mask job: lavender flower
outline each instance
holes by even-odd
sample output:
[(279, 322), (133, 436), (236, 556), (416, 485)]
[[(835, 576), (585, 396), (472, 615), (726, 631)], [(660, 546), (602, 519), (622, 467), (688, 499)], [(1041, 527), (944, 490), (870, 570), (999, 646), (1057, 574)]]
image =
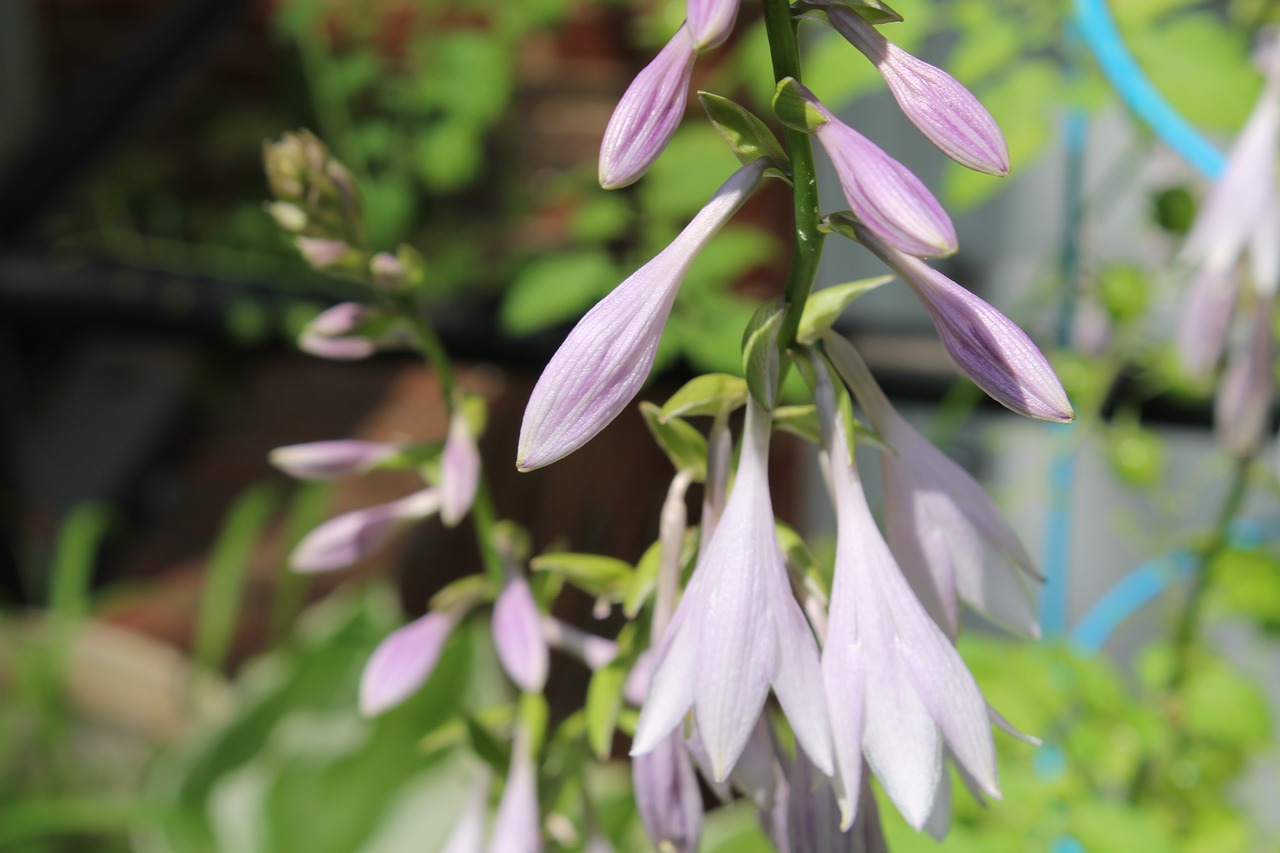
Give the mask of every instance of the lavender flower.
[(910, 825), (919, 830), (930, 816), (943, 772), (943, 744), (985, 793), (998, 798), (994, 749), (985, 699), (949, 640), (917, 600), (900, 571), (871, 514), (838, 416), (826, 366), (815, 360), (819, 382), (817, 399), (837, 516), (837, 549), (827, 632), (822, 656), (822, 674), (833, 732), (836, 788), (845, 828), (852, 825), (862, 793), (862, 756)]
[(481, 461), (475, 438), (465, 415), (459, 407), (451, 417), (448, 431), (441, 458), (441, 520), (447, 526), (452, 527), (460, 521), (471, 507), (478, 489)]
[(826, 9), (828, 18), (835, 29), (871, 60), (884, 79), (903, 112), (930, 141), (946, 155), (962, 165), (980, 172), (1001, 176), (1008, 175), (1010, 166), (1007, 145), (998, 125), (981, 103), (962, 85), (946, 72), (913, 56), (887, 40), (865, 18), (848, 8), (832, 5)]
[(355, 303), (340, 303), (322, 312), (310, 321), (300, 335), (297, 342), (300, 349), (313, 355), (334, 360), (358, 360), (371, 356), (376, 349), (374, 342), (360, 335), (358, 330), (370, 316), (370, 311), (366, 306)]
[(927, 310), (944, 345), (956, 366), (992, 398), (1016, 412), (1034, 418), (1064, 423), (1074, 420), (1074, 412), (1058, 378), (1041, 352), (1018, 326), (989, 304), (921, 261), (889, 246), (863, 224), (855, 224), (854, 229), (859, 241), (889, 266), (908, 284)]
[[(674, 133), (684, 115), (693, 65), (698, 49), (691, 37), (688, 26), (684, 25), (675, 34), (666, 46), (634, 79), (617, 105), (604, 133), (599, 160), (599, 183), (606, 189), (621, 188), (637, 181), (656, 160)], [(709, 16), (707, 24), (715, 26)]]
[(521, 576), (513, 575), (507, 582), (494, 605), (492, 628), (496, 648), (500, 662), (510, 678), (523, 690), (534, 693), (542, 691), (545, 682), (549, 665), (549, 654), (542, 627), (542, 618), (527, 581)]
[(840, 830), (840, 810), (830, 779), (817, 773), (803, 754), (797, 754), (788, 776), (788, 791), (786, 824), (789, 853), (889, 853), (880, 825), (878, 810), (864, 771), (856, 820), (848, 830)]
[(333, 266), (346, 257), (353, 251), (344, 241), (303, 236), (299, 236), (294, 238), (296, 247), (307, 263), (314, 268), (322, 270)]
[(576, 450), (607, 426), (639, 392), (653, 363), (662, 331), (684, 278), (695, 257), (754, 191), (763, 175), (765, 160), (738, 169), (670, 245), (598, 303), (580, 320), (548, 364), (531, 395), (521, 427), (517, 467), (525, 471), (549, 464)]
[(716, 47), (726, 39), (731, 31), (738, 12), (739, 0), (688, 0), (687, 5), (686, 26), (695, 51), (701, 52)]
[(1191, 378), (1204, 379), (1213, 371), (1221, 354), (1236, 301), (1239, 281), (1234, 262), (1224, 269), (1217, 267), (1215, 261), (1203, 264), (1193, 277), (1184, 302), (1178, 329), (1177, 350), (1182, 367)]
[(456, 623), (456, 617), (449, 613), (432, 611), (394, 631), (381, 642), (366, 665), (362, 675), (360, 687), (360, 710), (366, 716), (374, 716), (403, 702), (428, 680)]
[(814, 112), (823, 119), (812, 131), (831, 159), (850, 208), (867, 229), (896, 250), (920, 257), (946, 256), (955, 253), (958, 243), (954, 228), (948, 216), (936, 199), (916, 176), (857, 131), (837, 119), (809, 90), (793, 82), (794, 90)]
[(1272, 326), (1274, 314), (1273, 299), (1268, 295), (1255, 307), (1247, 337), (1243, 346), (1233, 353), (1215, 401), (1215, 430), (1220, 441), (1229, 452), (1241, 458), (1252, 456), (1261, 446), (1268, 430), (1270, 409), (1275, 395), (1274, 359), (1275, 348)]
[(498, 808), (487, 853), (537, 853), (542, 850), (539, 810), (537, 796), (537, 770), (533, 758), (529, 734), (523, 726), (517, 726), (506, 783)]
[(633, 758), (632, 773), (637, 809), (646, 832), (656, 848), (674, 853), (696, 853), (699, 846), (703, 821), (702, 797), (693, 766), (679, 731), (673, 730), (651, 752)]
[(273, 450), (268, 454), (269, 463), (292, 477), (309, 480), (327, 480), (368, 471), (400, 451), (399, 445), (392, 443), (357, 440), (330, 440), (280, 447)]
[(401, 528), (411, 522), (430, 516), (439, 510), (442, 501), (438, 489), (425, 489), (393, 502), (347, 513), (328, 520), (307, 534), (295, 548), (290, 558), (290, 566), (298, 572), (319, 572), (332, 570), (348, 566), (367, 556), (387, 541)]
[(830, 769), (830, 737), (825, 710), (812, 691), (820, 676), (816, 642), (788, 585), (784, 559), (775, 534), (767, 474), (770, 414), (752, 399), (747, 404), (746, 426), (736, 483), (711, 542), (699, 563), (660, 645), (649, 690), (638, 721), (632, 755), (642, 755), (655, 749), (691, 707), (717, 779), (724, 779), (739, 758), (756, 723), (771, 685), (794, 729), (800, 745), (824, 772)]
[(1031, 637), (1040, 636), (1035, 607), (1029, 584), (1040, 577), (1029, 554), (984, 489), (962, 468), (935, 447), (894, 410), (851, 343), (831, 333), (823, 339), (833, 364), (854, 392), (876, 431), (896, 452), (881, 452), (884, 476), (886, 537), (894, 557), (925, 609), (952, 638), (959, 631), (958, 599), (997, 624)]

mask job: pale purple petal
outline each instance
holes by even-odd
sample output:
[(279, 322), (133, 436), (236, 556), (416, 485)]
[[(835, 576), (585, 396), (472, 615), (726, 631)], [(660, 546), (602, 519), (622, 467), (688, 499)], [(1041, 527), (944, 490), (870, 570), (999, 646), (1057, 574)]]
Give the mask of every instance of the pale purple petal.
[(487, 853), (537, 853), (542, 850), (541, 825), (537, 795), (537, 770), (530, 752), (527, 733), (522, 728), (518, 728), (513, 746), (511, 762), (504, 790), (498, 808)]
[(1222, 270), (1210, 264), (1204, 264), (1193, 276), (1183, 303), (1178, 331), (1177, 348), (1182, 366), (1189, 376), (1196, 379), (1206, 379), (1216, 366), (1222, 352), (1238, 290), (1238, 274), (1234, 265)]
[(654, 654), (653, 649), (647, 649), (638, 656), (633, 664), (623, 688), (623, 696), (630, 704), (638, 706), (642, 704), (648, 692)]
[(318, 269), (324, 269), (339, 261), (351, 251), (351, 247), (342, 241), (302, 236), (297, 236), (295, 240), (295, 245), (302, 256), (309, 265)]
[(1274, 363), (1273, 310), (1272, 299), (1262, 299), (1254, 309), (1247, 339), (1232, 355), (1215, 400), (1215, 429), (1218, 439), (1229, 452), (1242, 458), (1253, 455), (1261, 446), (1266, 437), (1269, 425), (1271, 405), (1275, 395)]
[(827, 121), (816, 128), (813, 133), (830, 157), (851, 210), (863, 224), (887, 244), (910, 255), (924, 257), (946, 256), (956, 252), (958, 242), (951, 220), (933, 195), (914, 174), (857, 131), (840, 121), (805, 88), (797, 85), (800, 93)]
[(592, 671), (598, 670), (615, 660), (618, 654), (617, 644), (613, 641), (591, 634), (552, 616), (542, 616), (541, 621), (542, 634), (547, 644), (551, 647), (571, 655), (582, 661)]
[(452, 415), (448, 432), (441, 456), (441, 478), (440, 487), (442, 496), (441, 519), (446, 526), (454, 526), (464, 517), (470, 508), (478, 490), (481, 461), (475, 438), (465, 415), (459, 410)]
[(363, 670), (360, 687), (360, 710), (366, 716), (373, 716), (401, 703), (415, 692), (428, 680), (436, 665), (446, 642), (455, 624), (455, 618), (445, 613), (432, 611), (388, 635), (377, 647)]
[(785, 573), (774, 574), (774, 589), (770, 596), (774, 602), (779, 640), (779, 669), (773, 680), (774, 692), (798, 740), (814, 765), (827, 775), (834, 773), (830, 727), (825, 705), (815, 691), (815, 686), (821, 683), (823, 678), (818, 647), (812, 632), (787, 583)]
[(691, 761), (679, 732), (673, 731), (651, 751), (632, 760), (632, 773), (637, 809), (646, 832), (656, 848), (670, 850), (676, 853), (696, 853), (700, 842), (703, 819), (703, 806), (701, 792)]
[(369, 308), (357, 303), (340, 303), (322, 312), (310, 321), (300, 334), (297, 343), (302, 350), (316, 356), (336, 360), (359, 360), (372, 355), (376, 349), (374, 342), (357, 334), (357, 329), (369, 318)]
[(492, 620), (492, 631), (499, 659), (508, 676), (523, 690), (534, 693), (540, 692), (545, 684), (549, 663), (548, 647), (542, 632), (542, 617), (527, 581), (522, 577), (517, 575), (510, 578), (495, 602)]
[(657, 159), (683, 119), (692, 70), (697, 51), (686, 26), (682, 26), (658, 55), (634, 79), (617, 105), (604, 133), (599, 160), (599, 183), (607, 190), (626, 186), (638, 180)]
[(949, 831), (952, 814), (952, 787), (950, 775), (944, 766), (938, 781), (938, 787), (934, 797), (933, 807), (923, 826), (924, 831), (931, 835), (936, 841), (940, 842), (944, 840)]
[(728, 36), (732, 30), (738, 11), (740, 0), (688, 0), (686, 24), (695, 51), (704, 51), (721, 44)]
[(680, 724), (693, 704), (699, 648), (700, 632), (697, 618), (687, 624), (685, 617), (689, 610), (682, 605), (694, 592), (698, 577), (695, 571), (695, 576), (655, 652), (651, 652), (648, 687), (642, 704), (630, 754), (634, 757), (649, 752)]
[(884, 261), (908, 284), (927, 310), (944, 345), (956, 366), (994, 399), (1014, 411), (1035, 418), (1058, 422), (1069, 422), (1074, 419), (1074, 412), (1058, 378), (1040, 350), (1019, 327), (991, 305), (924, 263), (887, 245), (865, 227), (854, 225), (859, 241)]
[(438, 511), (440, 504), (440, 495), (437, 489), (426, 489), (396, 501), (347, 513), (330, 519), (314, 529), (297, 544), (290, 558), (290, 566), (298, 572), (322, 572), (346, 567), (362, 559), (384, 544), (407, 523), (426, 517)]
[(307, 443), (276, 448), (268, 454), (268, 461), (277, 468), (295, 478), (313, 480), (327, 480), (367, 471), (399, 451), (399, 445), (392, 443), (357, 440), (332, 440)]
[(930, 141), (950, 158), (972, 170), (1002, 176), (1009, 173), (1009, 153), (1002, 132), (990, 114), (972, 94), (948, 73), (913, 56), (885, 39), (872, 24), (852, 10), (834, 5), (827, 8), (827, 15), (833, 27), (870, 59), (882, 75), (903, 112)]
[(487, 765), (479, 765), (475, 772), (475, 777), (462, 812), (443, 848), (440, 853), (481, 853), (483, 847), (486, 815), (489, 800), (490, 772)]
[(633, 399), (648, 377), (664, 327), (682, 281), (697, 254), (749, 197), (763, 177), (763, 160), (738, 169), (672, 243), (598, 303), (579, 321), (546, 367), (532, 393), (524, 414), (519, 442), (517, 467), (524, 471), (547, 465), (578, 449), (608, 425)]
[(1275, 294), (1280, 283), (1280, 199), (1273, 195), (1269, 200), (1251, 235), (1248, 249), (1249, 267), (1255, 291), (1261, 298), (1269, 298)]

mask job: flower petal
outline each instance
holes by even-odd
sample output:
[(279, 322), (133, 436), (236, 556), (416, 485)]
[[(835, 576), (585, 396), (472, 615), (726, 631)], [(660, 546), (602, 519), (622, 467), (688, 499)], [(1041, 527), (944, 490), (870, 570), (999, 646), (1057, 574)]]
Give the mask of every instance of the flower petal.
[(357, 440), (329, 440), (279, 447), (269, 452), (268, 461), (275, 467), (295, 478), (313, 480), (326, 480), (364, 472), (398, 452), (400, 446), (392, 443)]
[(509, 677), (524, 691), (534, 693), (540, 692), (545, 684), (549, 663), (549, 651), (542, 632), (541, 615), (528, 584), (523, 577), (517, 575), (510, 578), (495, 602), (492, 620), (492, 631), (499, 660)]
[(360, 710), (366, 716), (374, 716), (401, 703), (419, 689), (430, 677), (455, 623), (454, 618), (444, 613), (432, 611), (391, 633), (377, 647), (363, 670), (360, 687)]
[(347, 513), (328, 520), (307, 534), (296, 546), (290, 558), (290, 566), (298, 572), (319, 572), (332, 570), (352, 565), (370, 554), (386, 542), (407, 522), (426, 517), (438, 511), (441, 497), (437, 489), (426, 489), (393, 502)]
[(466, 416), (460, 409), (452, 415), (441, 458), (441, 492), (442, 496), (441, 519), (446, 526), (452, 527), (462, 519), (470, 508), (478, 490), (481, 462), (479, 451)]
[(681, 853), (696, 853), (700, 842), (703, 820), (702, 796), (691, 761), (679, 732), (673, 731), (653, 750), (632, 760), (632, 774), (637, 809), (646, 832), (656, 848)]
[(705, 51), (721, 44), (728, 36), (732, 30), (738, 11), (740, 0), (688, 0), (686, 22), (690, 39), (696, 51)]

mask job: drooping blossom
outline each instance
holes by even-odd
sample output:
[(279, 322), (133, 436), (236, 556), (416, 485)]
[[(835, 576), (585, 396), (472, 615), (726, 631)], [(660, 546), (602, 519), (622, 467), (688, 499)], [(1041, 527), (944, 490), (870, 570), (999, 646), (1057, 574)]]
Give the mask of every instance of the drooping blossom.
[(649, 839), (657, 849), (681, 853), (696, 853), (700, 843), (703, 821), (702, 796), (692, 763), (679, 730), (673, 730), (660, 741), (654, 749), (632, 760), (632, 774), (637, 810)]
[(533, 391), (524, 414), (519, 441), (517, 467), (528, 471), (551, 463), (578, 449), (608, 425), (640, 391), (653, 363), (662, 331), (684, 278), (696, 255), (750, 196), (763, 177), (764, 160), (737, 169), (673, 242), (600, 301), (579, 321), (547, 365)]
[(1223, 268), (1217, 267), (1218, 261), (1207, 261), (1194, 273), (1184, 301), (1177, 333), (1177, 349), (1182, 367), (1191, 378), (1206, 379), (1215, 368), (1220, 357), (1238, 295), (1239, 281), (1238, 272), (1234, 261)]
[(873, 25), (855, 11), (838, 5), (832, 5), (826, 9), (828, 19), (834, 28), (867, 57), (882, 75), (893, 96), (909, 120), (938, 148), (951, 159), (973, 170), (999, 176), (1007, 175), (1010, 169), (1008, 148), (1000, 128), (987, 110), (967, 89), (948, 73), (911, 55), (886, 39)]
[(543, 849), (537, 792), (537, 772), (529, 734), (523, 725), (517, 725), (506, 782), (495, 819), (487, 853), (538, 853)]
[(438, 489), (428, 488), (392, 502), (339, 515), (321, 524), (304, 537), (295, 548), (289, 560), (292, 569), (301, 572), (322, 572), (346, 567), (364, 558), (386, 542), (401, 528), (438, 512), (442, 499)]
[(603, 668), (617, 658), (618, 648), (614, 641), (589, 633), (551, 616), (542, 616), (539, 623), (544, 641), (548, 646), (575, 657), (593, 671)]
[(499, 660), (509, 677), (525, 692), (539, 693), (545, 684), (549, 665), (549, 653), (542, 626), (542, 617), (527, 581), (521, 575), (511, 575), (495, 603), (492, 620), (492, 631)]
[(846, 199), (857, 218), (886, 244), (911, 256), (935, 257), (953, 254), (957, 249), (958, 243), (954, 228), (948, 215), (932, 194), (913, 173), (860, 133), (838, 119), (805, 87), (795, 84), (797, 93), (824, 121), (812, 130), (832, 161)]
[(367, 472), (400, 451), (400, 446), (394, 443), (359, 440), (328, 440), (274, 448), (268, 455), (268, 461), (275, 467), (294, 478), (310, 480), (327, 480)]
[(360, 710), (366, 716), (374, 716), (401, 703), (419, 689), (429, 678), (456, 623), (456, 616), (448, 612), (431, 611), (389, 634), (378, 646), (363, 670), (360, 687)]
[(919, 830), (931, 815), (944, 770), (943, 745), (985, 793), (998, 799), (994, 746), (985, 699), (950, 641), (920, 603), (905, 580), (871, 514), (857, 470), (852, 461), (825, 365), (815, 358), (819, 384), (815, 394), (823, 430), (823, 442), (837, 517), (837, 544), (828, 625), (822, 655), (822, 677), (832, 725), (836, 789), (845, 828), (852, 825), (862, 793), (863, 757), (910, 825)]
[(772, 686), (801, 746), (824, 772), (831, 768), (830, 741), (826, 711), (813, 689), (820, 679), (816, 641), (789, 586), (783, 555), (776, 537), (767, 476), (767, 460), (771, 415), (752, 398), (748, 402), (742, 452), (735, 484), (711, 542), (699, 562), (658, 649), (648, 693), (638, 722), (632, 753), (639, 756), (652, 750), (677, 726), (691, 708), (717, 780), (724, 780), (742, 753)]
[(695, 50), (700, 52), (716, 47), (726, 39), (731, 31), (738, 12), (740, 0), (688, 0), (687, 5), (686, 23), (691, 41)]
[(634, 79), (616, 106), (603, 136), (599, 160), (599, 182), (604, 189), (621, 188), (637, 181), (657, 159), (681, 122), (686, 106), (693, 65), (698, 51), (687, 25), (682, 25), (665, 47)]
[(314, 268), (322, 270), (332, 266), (352, 252), (351, 247), (343, 241), (330, 239), (302, 236), (297, 236), (294, 241), (299, 252), (307, 263)]
[(452, 414), (441, 458), (441, 520), (446, 526), (453, 527), (464, 517), (472, 505), (479, 486), (481, 460), (475, 437), (466, 416), (460, 407)]
[(863, 224), (854, 224), (857, 239), (896, 272), (911, 288), (928, 312), (943, 344), (956, 366), (993, 399), (1014, 411), (1033, 418), (1064, 423), (1074, 420), (1074, 412), (1058, 378), (1040, 350), (1016, 324), (992, 306), (923, 262), (888, 245)]
[(951, 638), (959, 631), (958, 599), (993, 622), (1022, 634), (1038, 638), (1039, 630), (1031, 583), (1040, 579), (1032, 558), (988, 494), (972, 476), (915, 430), (893, 407), (852, 345), (843, 338), (831, 333), (824, 338), (828, 354), (839, 373), (853, 391), (875, 429), (894, 451), (881, 453), (884, 482), (886, 538), (895, 559), (923, 606)]
[(840, 810), (830, 778), (818, 773), (804, 754), (797, 754), (788, 774), (788, 796), (786, 805), (787, 853), (888, 853), (875, 800), (864, 774), (856, 820), (850, 828), (842, 831)]
[(372, 340), (359, 334), (359, 329), (371, 315), (368, 306), (349, 302), (337, 304), (319, 314), (308, 323), (299, 336), (297, 343), (300, 349), (310, 354), (333, 360), (357, 360), (366, 358), (376, 352), (376, 345)]
[(1260, 300), (1254, 308), (1245, 340), (1231, 355), (1215, 400), (1215, 431), (1220, 442), (1227, 451), (1241, 458), (1250, 457), (1260, 449), (1268, 432), (1271, 407), (1275, 397), (1275, 345), (1273, 332), (1274, 300), (1269, 296)]

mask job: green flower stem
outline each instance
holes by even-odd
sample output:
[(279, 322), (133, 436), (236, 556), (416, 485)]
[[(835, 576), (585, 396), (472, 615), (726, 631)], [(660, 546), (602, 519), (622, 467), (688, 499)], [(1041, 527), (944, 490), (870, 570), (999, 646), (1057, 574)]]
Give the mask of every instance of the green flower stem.
[[(779, 331), (778, 345), (782, 353), (793, 346), (804, 306), (812, 288), (823, 246), (824, 235), (819, 229), (819, 204), (812, 146), (808, 134), (784, 127), (784, 138), (790, 157), (794, 205), (796, 239), (785, 293), (786, 309)], [(787, 0), (763, 0), (764, 18), (776, 82), (789, 76), (800, 82), (801, 74), (796, 25)]]
[[(448, 354), (430, 322), (426, 318), (426, 313), (412, 296), (403, 295), (393, 298), (393, 305), (410, 325), (426, 361), (435, 371), (439, 379), (442, 398), (448, 414), (452, 417), (456, 403), (455, 397), (456, 377)], [(492, 531), (496, 521), (496, 514), (482, 465), (480, 473), (478, 488), (469, 513), (484, 568), (491, 581), (500, 589), (505, 582), (505, 571), (502, 559), (495, 546)]]

